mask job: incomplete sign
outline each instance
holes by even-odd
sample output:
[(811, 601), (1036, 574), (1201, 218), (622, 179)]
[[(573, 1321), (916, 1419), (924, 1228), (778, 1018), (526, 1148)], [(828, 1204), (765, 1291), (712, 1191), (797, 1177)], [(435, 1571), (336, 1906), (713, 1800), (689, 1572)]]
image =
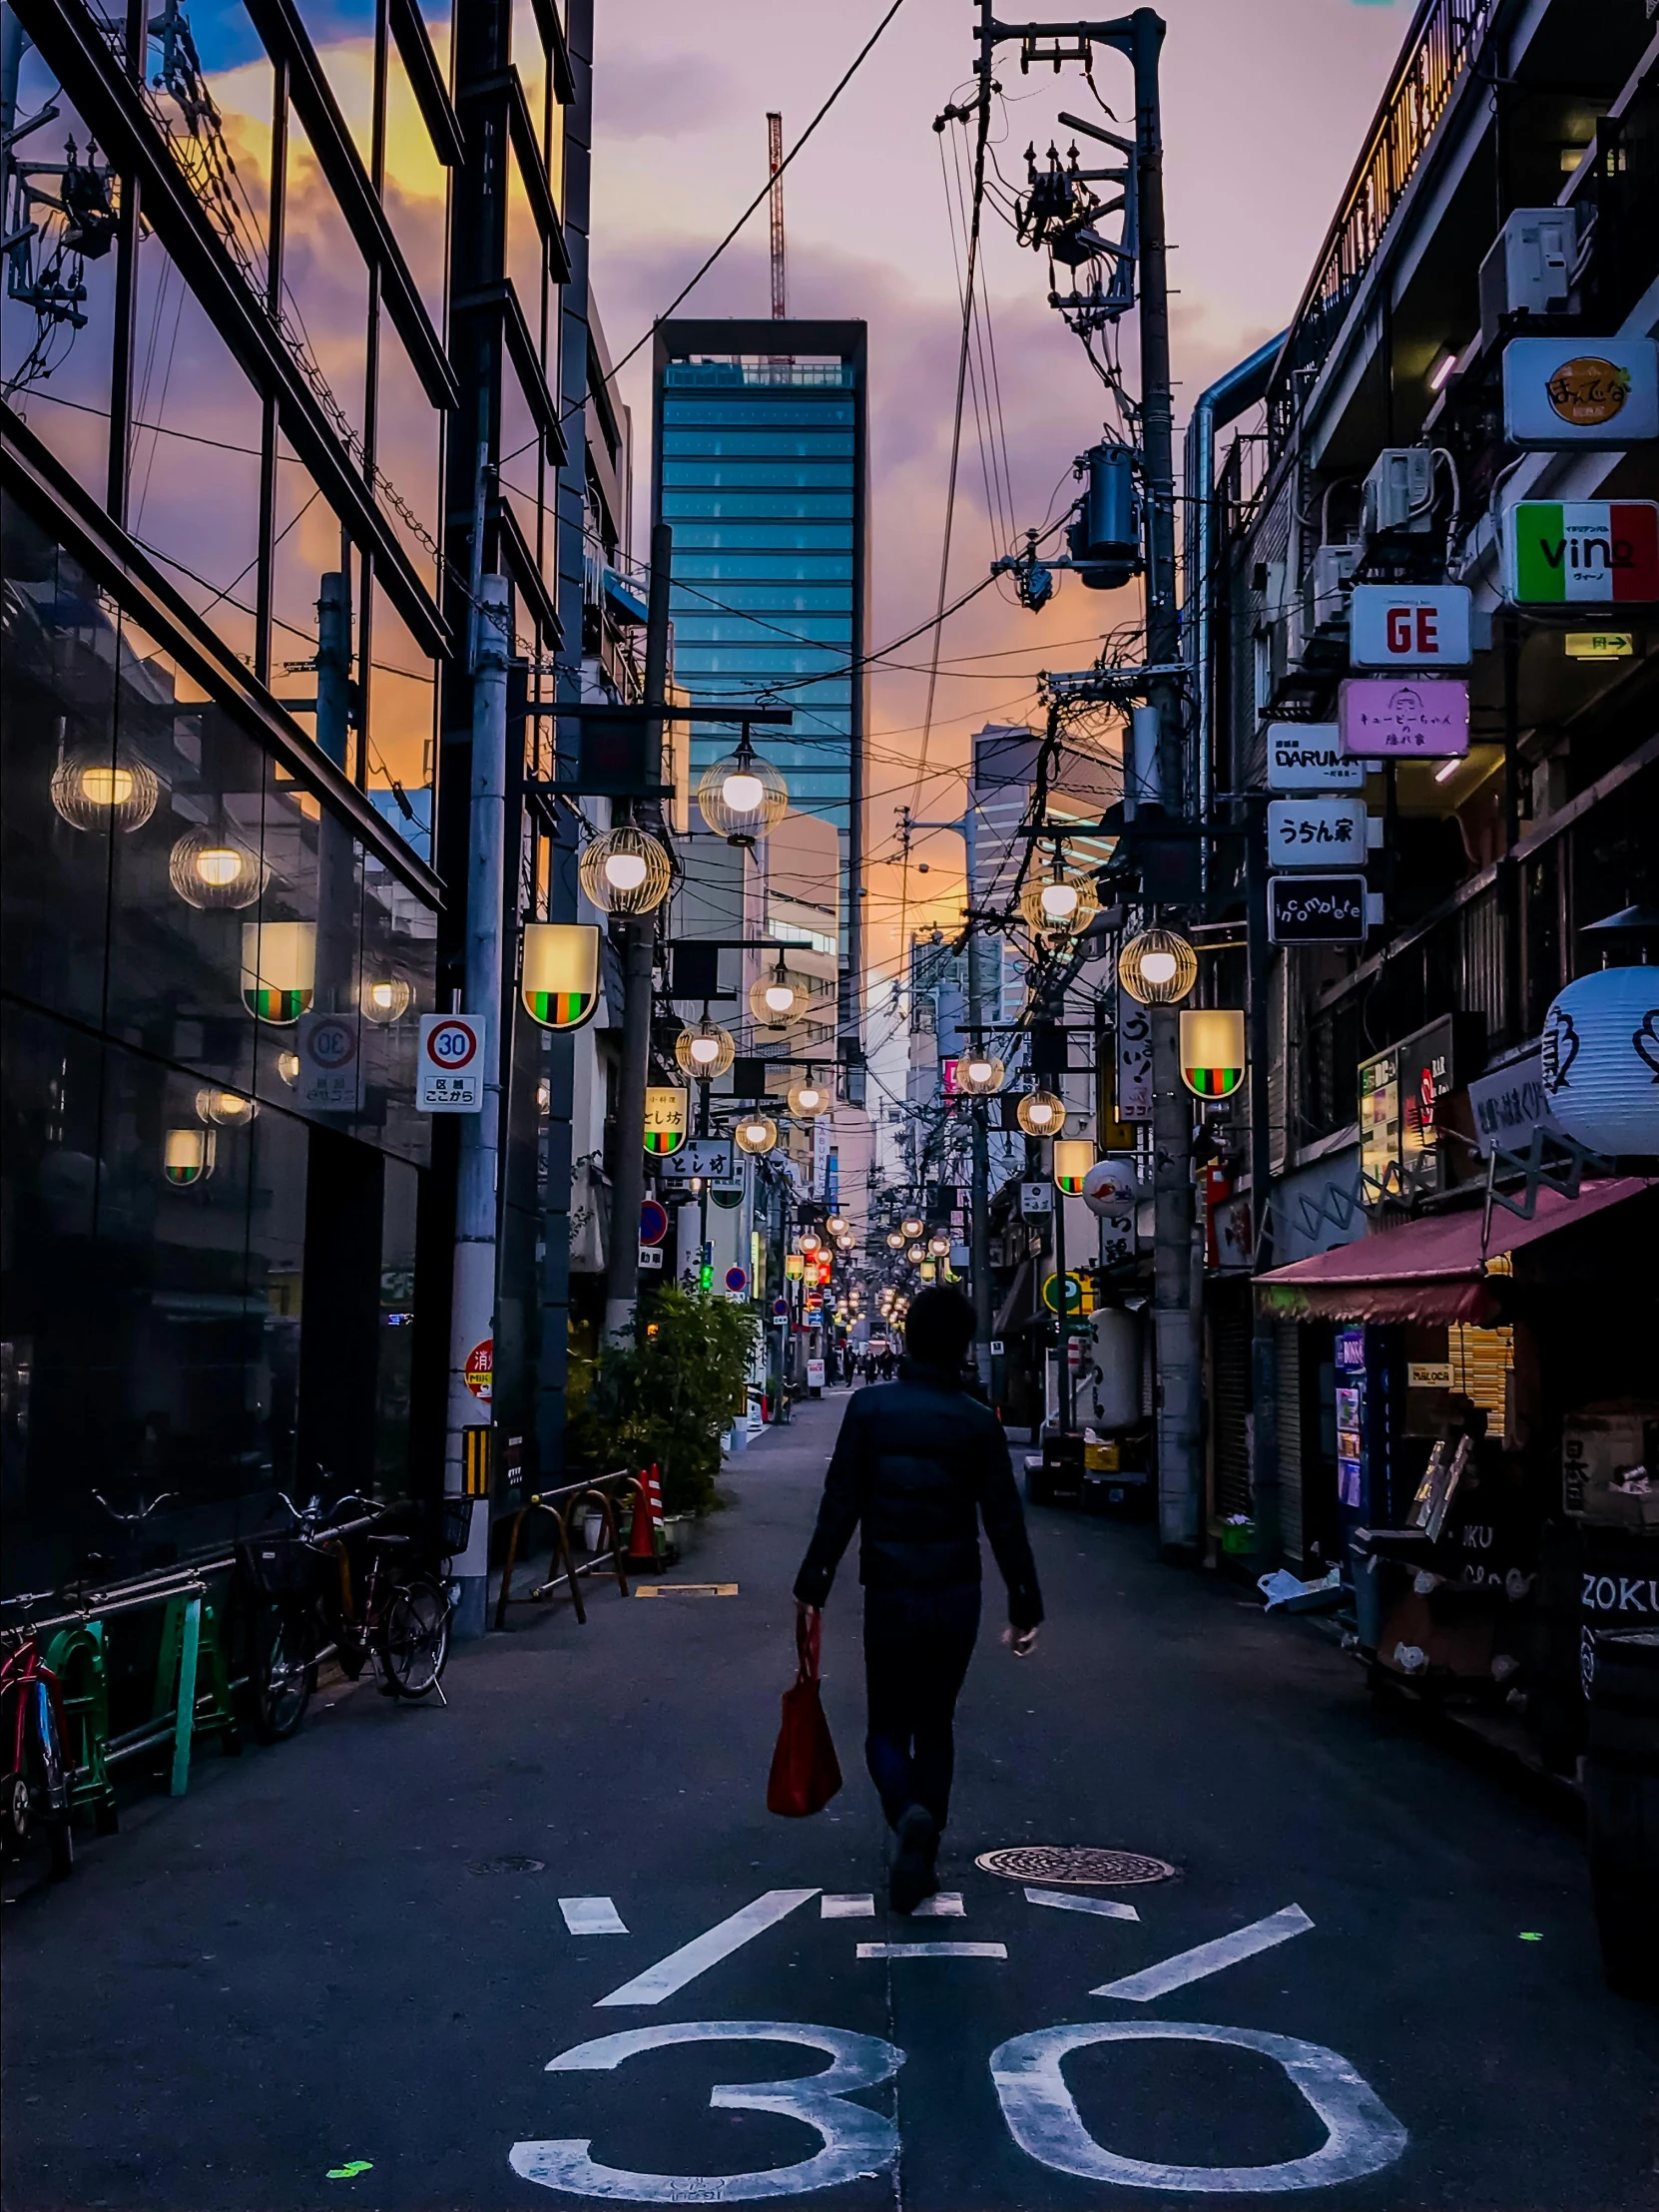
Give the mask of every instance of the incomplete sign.
[(1336, 943), (1364, 943), (1368, 929), (1368, 893), (1366, 876), (1358, 873), (1315, 874), (1307, 873), (1270, 875), (1267, 887), (1268, 941), (1281, 944)]

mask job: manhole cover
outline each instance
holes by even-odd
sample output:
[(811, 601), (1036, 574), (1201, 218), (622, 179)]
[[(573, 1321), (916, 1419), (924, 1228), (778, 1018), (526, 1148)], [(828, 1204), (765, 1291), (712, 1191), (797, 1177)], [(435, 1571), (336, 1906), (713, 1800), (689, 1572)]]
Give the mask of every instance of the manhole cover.
[(468, 1872), (476, 1876), (507, 1875), (531, 1875), (545, 1871), (545, 1863), (532, 1857), (517, 1855), (509, 1855), (469, 1864)]
[(1177, 1870), (1170, 1864), (1142, 1854), (1089, 1847), (1023, 1846), (996, 1849), (978, 1856), (975, 1864), (982, 1870), (1012, 1881), (1075, 1885), (1127, 1886), (1153, 1883), (1173, 1878)]

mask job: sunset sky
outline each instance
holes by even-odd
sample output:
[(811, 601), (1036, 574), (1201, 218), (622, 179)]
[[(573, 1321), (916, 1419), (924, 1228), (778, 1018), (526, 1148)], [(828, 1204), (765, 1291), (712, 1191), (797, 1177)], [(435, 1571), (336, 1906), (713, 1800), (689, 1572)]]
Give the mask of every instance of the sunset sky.
[[(909, 0), (786, 179), (791, 311), (869, 320), (875, 643), (899, 636), (930, 615), (936, 595), (960, 311), (935, 114), (968, 92), (974, 10), (965, 0)], [(1210, 379), (1282, 326), (1293, 310), (1409, 19), (1410, 8), (1343, 0), (1167, 0), (1163, 82), (1178, 419)], [(627, 9), (600, 6), (595, 59), (594, 281), (614, 354), (634, 344), (765, 179), (767, 109), (781, 108), (791, 145), (884, 11), (882, 0), (713, 0), (689, 14), (682, 0), (639, 0)], [(1046, 303), (1046, 265), (993, 222), (984, 245), (1009, 471), (1018, 524), (1040, 523), (1070, 496), (1070, 462), (1100, 432), (1102, 393), (1078, 343)], [(960, 767), (967, 733), (988, 719), (1022, 721), (1033, 709), (1032, 670), (1087, 665), (1102, 630), (1132, 611), (1121, 599), (1086, 592), (1071, 578), (1040, 618), (989, 591), (946, 627), (929, 763), (940, 772)], [(900, 883), (878, 857), (893, 850), (893, 807), (910, 792), (925, 693), (925, 635), (873, 676), (869, 814), (871, 953), (888, 961), (898, 949)], [(998, 158), (1009, 183), (1023, 183), (1026, 141), (1046, 149), (1057, 111), (1092, 108), (1079, 72), (1020, 74), (1009, 58)], [(681, 311), (764, 315), (769, 303), (764, 209)], [(951, 576), (954, 598), (1004, 549), (990, 524), (972, 415), (964, 431)], [(960, 894), (959, 841), (945, 834), (915, 847), (931, 868), (910, 878), (905, 923), (953, 909)], [(640, 434), (640, 522), (648, 483), (649, 347), (620, 377)], [(1134, 115), (1128, 65), (1102, 55), (1095, 84), (1125, 125)], [(921, 786), (921, 813), (951, 817), (963, 804), (960, 774), (934, 773)], [(1132, 328), (1123, 349), (1135, 388)]]

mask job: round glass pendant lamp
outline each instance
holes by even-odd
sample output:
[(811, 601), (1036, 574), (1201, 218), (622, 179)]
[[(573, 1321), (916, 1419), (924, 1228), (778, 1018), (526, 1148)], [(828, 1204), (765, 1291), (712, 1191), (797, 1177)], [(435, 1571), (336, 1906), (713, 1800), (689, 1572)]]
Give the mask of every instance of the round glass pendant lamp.
[(393, 1026), (407, 1011), (413, 999), (412, 987), (405, 978), (395, 975), (386, 975), (369, 982), (364, 986), (361, 996), (361, 1011), (370, 1022), (383, 1027)]
[(905, 1239), (913, 1239), (920, 1236), (925, 1225), (921, 1217), (910, 1213), (902, 1219), (899, 1226)]
[(612, 915), (629, 916), (650, 912), (660, 905), (671, 887), (672, 871), (669, 855), (658, 838), (632, 824), (623, 824), (592, 840), (582, 852), (578, 870), (581, 887), (595, 906)]
[(847, 1230), (849, 1225), (845, 1217), (835, 1212), (827, 1218), (826, 1227), (830, 1234), (839, 1239)]
[(1140, 1003), (1150, 1005), (1174, 1005), (1187, 996), (1197, 979), (1197, 956), (1190, 942), (1177, 933), (1158, 926), (1140, 933), (1123, 946), (1118, 963), (1119, 980), (1126, 991)]
[(739, 1121), (736, 1126), (735, 1135), (739, 1150), (747, 1154), (757, 1156), (767, 1153), (776, 1146), (778, 1139), (777, 1123), (767, 1116), (753, 1115)]
[(895, 1230), (887, 1234), (885, 1240), (886, 1247), (891, 1251), (896, 1252), (900, 1251), (904, 1248), (905, 1240), (902, 1234)]
[(276, 1070), (281, 1081), (289, 1088), (295, 1087), (301, 1070), (301, 1064), (297, 1053), (284, 1049), (277, 1052), (275, 1057)]
[(683, 1027), (675, 1045), (676, 1059), (682, 1070), (700, 1080), (709, 1081), (727, 1072), (732, 1067), (736, 1049), (732, 1034), (706, 1016), (700, 1022)]
[(229, 830), (198, 827), (177, 840), (169, 857), (169, 874), (174, 890), (184, 901), (201, 910), (238, 909), (254, 903), (261, 895), (269, 878), (269, 868), (262, 856), (243, 836)]
[(906, 1250), (906, 1258), (912, 1264), (918, 1264), (925, 1259), (926, 1253), (924, 1245), (918, 1241), (910, 1244)]
[(990, 1096), (1001, 1090), (1006, 1074), (1005, 1064), (999, 1057), (979, 1050), (971, 1050), (956, 1063), (955, 1085), (958, 1093), (971, 1097)]
[(781, 1029), (806, 1013), (810, 1002), (808, 993), (788, 976), (784, 954), (780, 953), (775, 969), (758, 977), (750, 987), (749, 1000), (751, 1012), (757, 1023), (769, 1029)]
[(789, 800), (787, 783), (775, 766), (755, 753), (746, 735), (733, 753), (714, 762), (700, 778), (697, 794), (699, 808), (709, 829), (732, 843), (751, 844), (765, 836), (787, 811)]
[(148, 765), (132, 757), (113, 759), (107, 750), (83, 749), (66, 754), (53, 772), (49, 789), (53, 807), (64, 821), (79, 831), (132, 831), (142, 827), (154, 814), (160, 795), (159, 779)]
[(790, 1087), (787, 1096), (790, 1112), (799, 1119), (812, 1120), (829, 1111), (833, 1102), (832, 1093), (827, 1085), (816, 1081), (796, 1083)]
[(584, 923), (532, 922), (524, 926), (520, 994), (527, 1011), (541, 1026), (558, 1031), (575, 1031), (593, 1018), (599, 1004), (600, 932), (596, 924)]
[(1020, 1098), (1017, 1109), (1019, 1126), (1026, 1135), (1037, 1138), (1057, 1137), (1063, 1133), (1066, 1122), (1066, 1109), (1062, 1100), (1055, 1093), (1037, 1088)]
[(1098, 894), (1092, 878), (1084, 873), (1066, 868), (1057, 849), (1050, 869), (1027, 882), (1020, 893), (1021, 914), (1028, 927), (1040, 935), (1059, 938), (1081, 934), (1099, 910)]
[(798, 1250), (806, 1257), (815, 1257), (823, 1250), (822, 1241), (815, 1231), (808, 1230), (801, 1233), (797, 1241)]
[(951, 1241), (943, 1235), (935, 1235), (928, 1240), (927, 1249), (930, 1256), (936, 1259), (948, 1257)]
[(210, 1085), (198, 1088), (195, 1103), (199, 1121), (215, 1127), (240, 1128), (249, 1125), (256, 1117), (258, 1110), (256, 1101), (238, 1092)]

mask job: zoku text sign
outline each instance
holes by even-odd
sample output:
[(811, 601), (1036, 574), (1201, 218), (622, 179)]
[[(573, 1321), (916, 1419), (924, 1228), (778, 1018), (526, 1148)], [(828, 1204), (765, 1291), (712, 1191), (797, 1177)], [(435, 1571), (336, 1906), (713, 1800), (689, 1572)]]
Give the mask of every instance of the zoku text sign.
[(483, 1109), (488, 1061), (488, 1023), (483, 1016), (453, 1013), (421, 1016), (419, 1033), (415, 1104), (421, 1112), (479, 1113)]
[(1470, 592), (1465, 585), (1426, 586), (1361, 585), (1354, 587), (1350, 608), (1350, 659), (1356, 668), (1417, 670), (1468, 666), (1471, 651)]
[(1317, 873), (1271, 874), (1267, 886), (1268, 941), (1279, 944), (1364, 943), (1368, 932), (1368, 893), (1366, 876), (1359, 873)]
[(1659, 602), (1659, 505), (1650, 500), (1599, 502), (1517, 502), (1506, 515), (1504, 537), (1504, 589), (1511, 602), (1526, 605), (1623, 605)]
[(1344, 752), (1351, 758), (1390, 760), (1461, 757), (1467, 753), (1469, 740), (1468, 686), (1466, 680), (1449, 678), (1411, 680), (1391, 677), (1359, 677), (1344, 680), (1339, 689), (1339, 724)]
[(1311, 792), (1362, 789), (1366, 772), (1362, 761), (1348, 758), (1343, 752), (1337, 724), (1273, 723), (1266, 726), (1267, 789), (1279, 792)]
[(1273, 868), (1329, 868), (1336, 863), (1362, 864), (1368, 848), (1368, 817), (1363, 799), (1342, 796), (1316, 797), (1271, 801), (1267, 808), (1269, 864)]

